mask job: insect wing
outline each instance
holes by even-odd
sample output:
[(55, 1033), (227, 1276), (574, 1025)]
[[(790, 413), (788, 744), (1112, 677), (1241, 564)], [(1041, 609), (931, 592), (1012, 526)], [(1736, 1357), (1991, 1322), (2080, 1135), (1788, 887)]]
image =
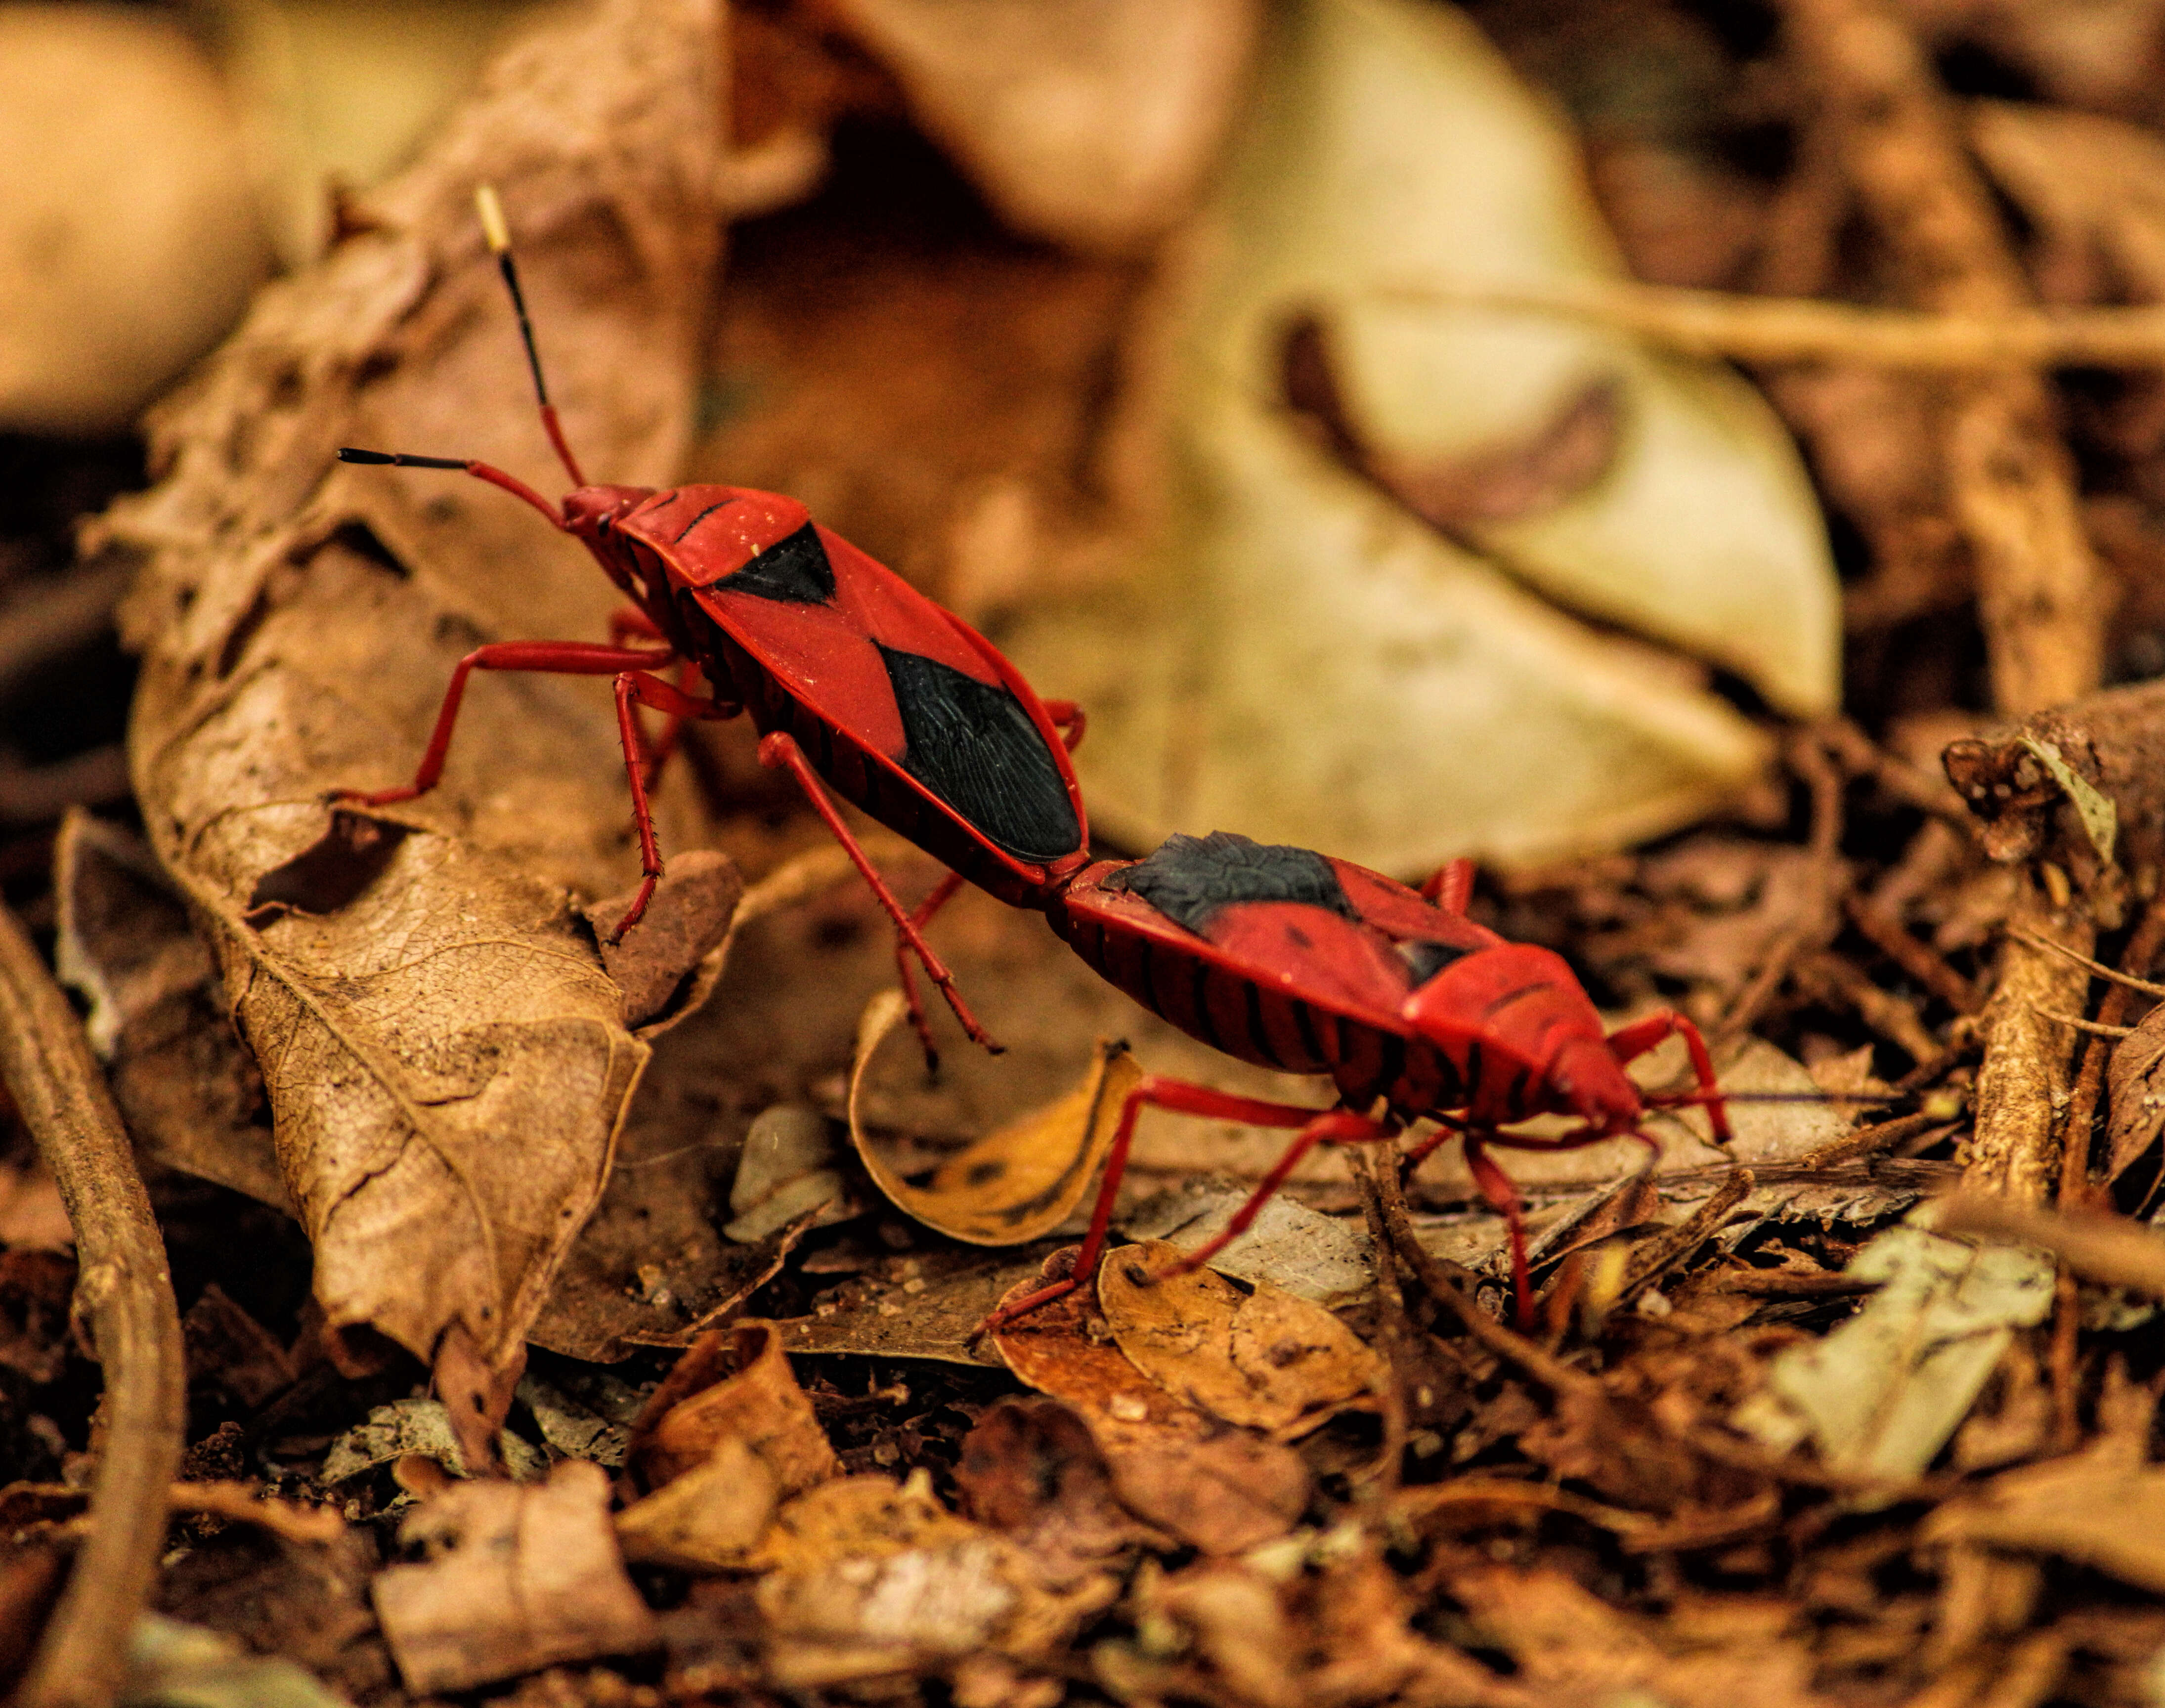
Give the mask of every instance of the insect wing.
[[(1027, 685), (990, 645), (877, 561), (837, 535), (809, 523), (745, 560), (734, 574), (698, 587), (698, 604), (795, 700), (899, 772), (1010, 859), (1044, 864), (1080, 854), (1087, 838), (1077, 789), (1063, 748)], [(771, 528), (790, 518), (775, 512), (762, 524)], [(724, 506), (703, 527), (728, 516)]]

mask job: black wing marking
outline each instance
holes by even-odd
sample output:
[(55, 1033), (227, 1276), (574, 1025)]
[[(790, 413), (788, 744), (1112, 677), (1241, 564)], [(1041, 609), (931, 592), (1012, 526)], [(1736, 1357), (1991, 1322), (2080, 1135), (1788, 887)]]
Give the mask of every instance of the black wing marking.
[(999, 848), (1021, 859), (1046, 862), (1075, 852), (1082, 847), (1082, 829), (1067, 788), (1044, 738), (1014, 693), (1003, 685), (987, 685), (936, 660), (881, 647), (906, 736), (903, 767)]
[(813, 523), (809, 523), (750, 560), (742, 568), (714, 585), (718, 591), (743, 593), (781, 603), (826, 604), (833, 602), (837, 590), (834, 570)]
[(1237, 833), (1217, 832), (1202, 838), (1176, 833), (1144, 859), (1106, 878), (1104, 887), (1133, 892), (1188, 931), (1202, 936), (1216, 914), (1225, 907), (1248, 901), (1290, 901), (1320, 907), (1351, 921), (1360, 917), (1326, 859), (1313, 851), (1289, 846), (1261, 844)]
[(1471, 948), (1430, 940), (1413, 940), (1398, 943), (1394, 947), (1410, 970), (1414, 986), (1424, 985), (1446, 967), (1473, 951)]
[(708, 505), (697, 514), (676, 536), (674, 543), (681, 544), (686, 537), (710, 515), (739, 501), (733, 499), (724, 499)]

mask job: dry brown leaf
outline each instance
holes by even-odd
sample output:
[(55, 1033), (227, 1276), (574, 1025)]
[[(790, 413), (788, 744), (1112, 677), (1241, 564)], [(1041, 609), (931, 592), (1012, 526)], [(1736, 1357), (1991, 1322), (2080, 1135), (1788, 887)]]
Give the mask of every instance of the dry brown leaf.
[(643, 1651), (659, 1640), (654, 1617), (625, 1576), (607, 1514), (608, 1485), (605, 1472), (584, 1460), (565, 1460), (542, 1485), (484, 1480), (450, 1485), (427, 1500), (401, 1526), (401, 1541), (429, 1553), (424, 1563), (388, 1566), (376, 1577), (372, 1590), (377, 1611), (406, 1686), (415, 1695), (465, 1690), (563, 1662)]
[[(1095, 1306), (1088, 1289), (1077, 1289), (995, 1333), (993, 1339), (1019, 1380), (1070, 1406), (1082, 1416), (1111, 1471), (1121, 1503), (1142, 1519), (1210, 1553), (1235, 1553), (1282, 1535), (1299, 1518), (1309, 1493), (1309, 1476), (1300, 1460), (1284, 1447), (1208, 1416), (1142, 1374), (1117, 1348), (1088, 1332)], [(1009, 1304), (1042, 1284), (1035, 1278), (1018, 1285), (1001, 1302)]]
[(1680, 1708), (1730, 1708), (1746, 1701), (1758, 1708), (1809, 1708), (1820, 1700), (1811, 1689), (1811, 1654), (1799, 1642), (1762, 1629), (1738, 1631), (1730, 1642), (1667, 1654), (1651, 1628), (1612, 1607), (1559, 1572), (1482, 1565), (1451, 1572), (1445, 1581), (1480, 1633), (1519, 1663), (1515, 1679), (1543, 1704), (1607, 1702), (1644, 1691), (1651, 1699)]
[[(659, 1487), (709, 1461), (719, 1440), (730, 1437), (743, 1442), (767, 1467), (782, 1496), (792, 1495), (834, 1475), (838, 1467), (831, 1448), (788, 1363), (774, 1324), (749, 1321), (739, 1322), (728, 1337), (728, 1359), (735, 1372), (670, 1405), (649, 1428), (638, 1427), (628, 1457), (650, 1487)], [(707, 1355), (700, 1347), (685, 1355), (687, 1364)]]
[(1040, 1579), (1056, 1589), (1067, 1589), (1102, 1572), (1115, 1570), (1137, 1544), (1164, 1543), (1166, 1539), (1140, 1524), (1119, 1506), (1108, 1466), (1078, 1414), (1055, 1400), (1009, 1401), (994, 1406), (967, 1435), (955, 1473), (965, 1516), (1009, 1535), (1025, 1549)]
[(2133, 1032), (2114, 1046), (2107, 1069), (2109, 1154), (2106, 1178), (2116, 1180), (2165, 1133), (2165, 1006), (2153, 1007), (2136, 1026)]
[(1381, 1390), (1385, 1369), (1377, 1355), (1330, 1312), (1265, 1281), (1246, 1294), (1207, 1268), (1178, 1275), (1167, 1274), (1186, 1253), (1171, 1243), (1153, 1240), (1112, 1253), (1099, 1271), (1098, 1295), (1119, 1348), (1137, 1368), (1168, 1390), (1228, 1422), (1262, 1430), (1282, 1440), (1296, 1439)]
[(1244, 86), (1262, 8), (1251, 0), (841, 0), (836, 8), (851, 31), (897, 77), (919, 124), (953, 152), (1000, 213), (1019, 230), (1086, 250), (1129, 250), (1161, 234), (1186, 212), (1217, 155)]
[(616, 1532), (627, 1559), (687, 1570), (713, 1570), (738, 1565), (760, 1539), (775, 1511), (779, 1494), (774, 1475), (765, 1461), (738, 1436), (718, 1437), (707, 1458), (679, 1474), (672, 1481), (616, 1515)]
[[(244, 329), (151, 423), (163, 482), (108, 517), (102, 537), (148, 560), (129, 612), (131, 641), (146, 654), (130, 749), (135, 783), (155, 846), (217, 954), (234, 1017), (265, 1071), (286, 1182), (317, 1250), (316, 1295), (334, 1330), (366, 1325), (427, 1358), (455, 1322), (490, 1364), (510, 1359), (603, 1185), (623, 1109), (646, 1058), (574, 901), (621, 889), (635, 872), (622, 768), (606, 697), (593, 684), (520, 677), (488, 681), (472, 693), (442, 789), (381, 821), (322, 807), (327, 786), (379, 786), (409, 775), (454, 660), (481, 639), (602, 637), (610, 591), (581, 552), (512, 501), (469, 483), (332, 467), (332, 449), (350, 441), (479, 455), (547, 479), (510, 315), (469, 208), (477, 181), (497, 183), (522, 240), (528, 292), (572, 439), (597, 473), (624, 481), (666, 477), (680, 455), (716, 235), (709, 192), (720, 154), (718, 17), (714, 0), (608, 0), (512, 50), (413, 171), (355, 206), (356, 231), (315, 268), (263, 293)], [(682, 796), (664, 811), (664, 844), (682, 848)]]
[(210, 954), (148, 846), (127, 831), (76, 809), (64, 820), (54, 849), (55, 883), (60, 915), (55, 970), (90, 1005), (86, 1025), (133, 1138), (160, 1162), (218, 1183), (292, 1215), (292, 1202), (279, 1170), (267, 1122), (262, 1077), (234, 1031)]
[(1041, 1585), (1023, 1550), (1007, 1538), (946, 1511), (930, 1496), (929, 1478), (920, 1471), (900, 1486), (884, 1476), (856, 1476), (835, 1481), (787, 1504), (751, 1563), (766, 1571), (756, 1595), (771, 1633), (767, 1663), (771, 1681), (786, 1690), (935, 1665), (988, 1648), (1023, 1658), (1046, 1653), (1104, 1600), (1088, 1592), (1057, 1597)]
[(1190, 1656), (1208, 1666), (1219, 1690), (1204, 1689), (1192, 1672), (1154, 1662), (1164, 1643), (1140, 1652), (1109, 1642), (1095, 1655), (1101, 1674), (1124, 1700), (1228, 1700), (1267, 1708), (1389, 1701), (1436, 1708), (1525, 1708), (1536, 1699), (1459, 1651), (1425, 1639), (1409, 1627), (1414, 1608), (1401, 1579), (1366, 1545), (1341, 1530), (1321, 1537), (1305, 1561), (1285, 1558), (1294, 1542), (1267, 1550), (1270, 1560), (1200, 1560), (1166, 1578), (1139, 1577), (1134, 1596), (1143, 1621), (1162, 1627), (1167, 1621), (1190, 1640)]
[(867, 1136), (862, 1111), (865, 1088), (882, 1042), (904, 1030), (908, 1006), (899, 990), (876, 996), (861, 1020), (849, 1096), (851, 1133), (859, 1157), (874, 1183), (898, 1206), (940, 1232), (975, 1245), (1015, 1245), (1043, 1237), (1063, 1222), (1091, 1185), (1114, 1134), (1126, 1095), (1143, 1075), (1125, 1043), (1099, 1042), (1095, 1059), (1081, 1085), (1058, 1101), (997, 1129), (942, 1164), (924, 1186), (914, 1186), (882, 1157)]

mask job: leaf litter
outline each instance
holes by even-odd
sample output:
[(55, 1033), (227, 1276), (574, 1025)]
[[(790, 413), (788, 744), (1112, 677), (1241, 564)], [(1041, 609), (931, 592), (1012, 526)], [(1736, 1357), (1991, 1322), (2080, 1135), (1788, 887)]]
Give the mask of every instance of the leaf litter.
[[(182, 1298), (191, 1376), (187, 1450), (158, 1606), (198, 1632), (145, 1693), (250, 1695), (252, 1656), (287, 1655), (349, 1701), (508, 1687), (512, 1700), (790, 1692), (1047, 1708), (1067, 1695), (1126, 1701), (2145, 1701), (2154, 1696), (2165, 1590), (2146, 1516), (2164, 1245), (2147, 993), (2037, 945), (2154, 974), (2164, 726), (2141, 681), (2046, 711), (2004, 688), (2023, 618), (2009, 616), (1978, 537), (1973, 476), (1943, 455), (1946, 377), (1852, 366), (1750, 371), (1804, 448), (1852, 577), (1843, 705), (1853, 721), (1783, 733), (1827, 634), (1738, 581), (1641, 607), (1669, 573), (1725, 561), (1718, 528), (1609, 535), (1650, 491), (1819, 562), (1819, 516), (1744, 380), (1569, 323), (1497, 318), (1512, 346), (1556, 357), (1548, 385), (1502, 383), (1466, 419), (1430, 418), (1431, 344), (1479, 346), (1481, 315), (1362, 295), (1323, 244), (1300, 292), (1254, 267), (1225, 321), (1249, 384), (1235, 397), (1187, 385), (1245, 208), (1310, 207), (1336, 166), (1274, 185), (1256, 159), (1259, 92), (1297, 87), (1367, 101), (1345, 121), (1388, 142), (1407, 62), (1372, 87), (1347, 70), (1367, 37), (1463, 33), (1457, 15), (1334, 1), (1168, 11), (1151, 54), (1119, 50), (1139, 16), (1003, 16), (982, 32), (911, 6), (608, 7), (547, 27), (500, 64), (405, 179), (341, 203), (327, 260), (272, 288), (234, 341), (160, 408), (159, 479), (93, 529), (141, 567), (126, 615), (147, 665), (134, 709), (141, 841), (115, 817), (0, 839), (0, 880), (55, 929), (127, 1122), (150, 1167)], [(987, 1313), (1070, 1260), (1109, 1101), (1100, 1059), (1313, 1101), (1319, 1089), (1225, 1060), (1096, 981), (1035, 920), (964, 897), (938, 927), (943, 952), (1013, 1048), (940, 1076), (899, 1045), (860, 1047), (893, 978), (885, 925), (740, 730), (700, 729), (662, 793), (671, 865), (651, 936), (597, 941), (635, 871), (612, 729), (581, 686), (479, 686), (444, 791), (405, 808), (332, 813), (321, 791), (403, 774), (451, 661), (482, 638), (600, 633), (592, 570), (537, 524), (447, 478), (328, 472), (343, 439), (543, 465), (510, 326), (464, 207), (493, 176), (511, 202), (546, 355), (582, 454), (612, 478), (691, 470), (802, 492), (824, 517), (1026, 649), (1085, 609), (1119, 639), (1033, 674), (1104, 712), (1080, 754), (1109, 830), (1137, 789), (1122, 749), (1172, 753), (1170, 828), (1320, 812), (1312, 838), (1360, 854), (1342, 782), (1303, 800), (1316, 758), (1380, 736), (1407, 841), (1368, 852), (1403, 874), (1472, 844), (1475, 795), (1435, 785), (1426, 756), (1472, 757), (1546, 846), (1586, 846), (1538, 784), (1426, 709), (1410, 735), (1340, 698), (1391, 625), (1338, 623), (1341, 670), (1278, 672), (1267, 722), (1204, 740), (1213, 702), (1150, 663), (1152, 599), (1196, 598), (1214, 662), (1254, 663), (1212, 588), (1227, 528), (1281, 517), (1278, 548), (1348, 512), (1364, 533), (1303, 574), (1370, 562), (1377, 542), (1508, 595), (1495, 604), (1642, 664), (1650, 702), (1698, 705), (1750, 755), (1686, 783), (1688, 828), (1641, 850), (1484, 873), (1475, 915), (1557, 949), (1619, 1019), (1674, 1005), (1715, 1038), (1729, 1089), (1862, 1105), (1739, 1101), (1726, 1155), (1672, 1119), (1644, 1151), (1507, 1154), (1532, 1211), (1537, 1327), (1502, 1322), (1502, 1230), (1446, 1143), (1404, 1190), (1325, 1155), (1209, 1270), (1164, 1273), (1244, 1198), (1283, 1136), (1147, 1117), (1097, 1288), (980, 1337)], [(1888, 185), (1842, 125), (1880, 108), (1800, 100), (1867, 67), (1920, 63), (1949, 135), (2028, 221), (2031, 286), (2052, 303), (2147, 302), (2158, 292), (2156, 200), (2142, 189), (2153, 120), (1991, 8), (1933, 16), (1939, 45), (1985, 44), (2074, 105), (1969, 101), (1959, 54), (1934, 63), (1835, 51), (1880, 26), (1848, 0), (1794, 0), (1757, 47), (1624, 0), (1569, 18), (1504, 1), (1474, 9), (1514, 62), (1570, 108), (1598, 195), (1641, 276), (1867, 300), (1900, 291)], [(24, 1479), (1, 1492), (0, 1657), (24, 1655), (78, 1545), (97, 1385), (66, 1325), (72, 1260), (18, 1134), (0, 1255), (0, 1439)], [(2058, 380), (2083, 524), (2122, 602), (2103, 649), (2116, 681), (2150, 675), (2156, 481), (2152, 382)], [(1235, 419), (1299, 474), (1217, 523), (1167, 487), (1167, 443), (1211, 465)], [(1507, 118), (1491, 150), (1557, 149), (1506, 70), (1467, 34), (1457, 70)], [(1579, 223), (1567, 261), (1599, 284), (1606, 240), (1575, 188), (1527, 198), (1520, 220)], [(1657, 253), (1693, 194), (1725, 197), (1722, 240)], [(1646, 425), (1698, 407), (1725, 474)], [(940, 874), (886, 838), (869, 843), (907, 897)], [(2010, 1125), (1979, 1059), (2057, 1115)], [(1690, 86), (1645, 76), (1641, 39), (1668, 45)], [(344, 1067), (307, 1012), (330, 1013), (362, 1047)], [(1516, 685), (1543, 704), (1583, 691), (1555, 670)], [(1312, 111), (1269, 115), (1287, 137), (1329, 134)]]

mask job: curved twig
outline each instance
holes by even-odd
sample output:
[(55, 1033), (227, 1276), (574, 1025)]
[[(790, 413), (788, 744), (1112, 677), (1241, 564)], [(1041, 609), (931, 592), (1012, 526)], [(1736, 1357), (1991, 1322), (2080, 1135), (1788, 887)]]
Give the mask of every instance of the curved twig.
[(181, 1336), (166, 1252), (120, 1117), (75, 1014), (13, 913), (0, 906), (0, 1072), (65, 1201), (80, 1262), (75, 1309), (87, 1321), (105, 1377), (104, 1439), (90, 1495), (91, 1526), (17, 1700), (26, 1708), (107, 1708), (123, 1681), (125, 1633), (143, 1606), (164, 1542), (171, 1487), (180, 1460), (186, 1400)]

